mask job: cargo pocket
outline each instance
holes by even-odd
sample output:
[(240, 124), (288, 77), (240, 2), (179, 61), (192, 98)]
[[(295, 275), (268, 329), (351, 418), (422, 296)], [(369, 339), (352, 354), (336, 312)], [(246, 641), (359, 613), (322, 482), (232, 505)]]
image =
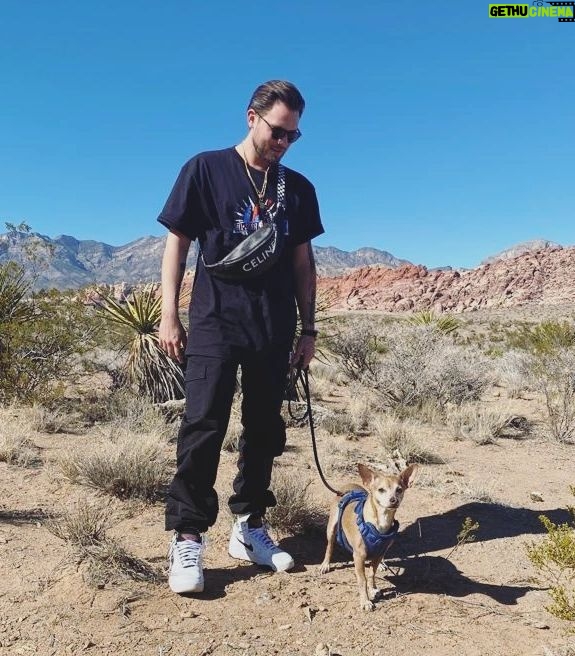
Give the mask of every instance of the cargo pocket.
[(200, 362), (194, 362), (190, 358), (185, 374), (186, 418), (188, 422), (196, 421), (204, 416), (208, 411), (210, 407), (212, 394), (211, 387), (208, 382), (208, 365)]

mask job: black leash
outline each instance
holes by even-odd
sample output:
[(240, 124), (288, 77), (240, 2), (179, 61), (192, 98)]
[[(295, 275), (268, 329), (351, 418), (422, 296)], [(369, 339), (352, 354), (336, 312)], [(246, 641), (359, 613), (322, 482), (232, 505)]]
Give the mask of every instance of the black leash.
[(308, 366), (304, 369), (298, 366), (295, 371), (295, 375), (290, 374), (290, 387), (295, 397), (293, 400), (298, 401), (297, 388), (298, 379), (305, 393), (307, 407), (305, 413), (300, 417), (295, 417), (292, 413), (291, 407), (292, 397), (288, 402), (288, 411), (293, 420), (303, 421), (307, 418), (309, 423), (312, 441), (312, 445), (315, 462), (319, 475), (325, 487), (338, 496), (343, 496), (343, 494), (329, 485), (323, 473), (319, 460), (317, 449), (314, 423), (313, 418), (309, 385), (308, 372)]

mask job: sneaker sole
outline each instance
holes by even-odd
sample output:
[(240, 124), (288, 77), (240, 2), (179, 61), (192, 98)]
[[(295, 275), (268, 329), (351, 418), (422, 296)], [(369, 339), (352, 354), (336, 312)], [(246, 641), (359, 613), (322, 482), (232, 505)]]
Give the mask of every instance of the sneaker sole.
[(235, 559), (247, 561), (261, 566), (270, 567), (274, 572), (287, 571), (293, 568), (295, 563), (294, 563), (293, 559), (284, 566), (278, 567), (277, 565), (267, 562), (261, 562), (255, 559), (254, 555), (250, 552), (244, 549), (237, 549), (237, 550), (230, 546), (228, 552), (231, 557)]
[(186, 593), (199, 593), (204, 591), (204, 581), (199, 582), (195, 585), (191, 586), (188, 581), (182, 580), (176, 577), (169, 577), (169, 586), (172, 591), (179, 594)]

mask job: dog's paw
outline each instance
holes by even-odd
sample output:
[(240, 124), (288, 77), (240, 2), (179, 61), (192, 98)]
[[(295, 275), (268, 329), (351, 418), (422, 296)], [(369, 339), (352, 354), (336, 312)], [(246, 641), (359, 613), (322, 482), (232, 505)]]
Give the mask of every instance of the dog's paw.
[(360, 608), (365, 611), (372, 611), (375, 609), (375, 605), (370, 601), (368, 600), (364, 602), (360, 602)]
[(373, 588), (369, 589), (369, 598), (372, 602), (376, 600), (380, 597), (381, 591), (377, 588)]
[(319, 568), (319, 570), (320, 574), (324, 574), (329, 572), (330, 570), (330, 563), (328, 562), (322, 562)]

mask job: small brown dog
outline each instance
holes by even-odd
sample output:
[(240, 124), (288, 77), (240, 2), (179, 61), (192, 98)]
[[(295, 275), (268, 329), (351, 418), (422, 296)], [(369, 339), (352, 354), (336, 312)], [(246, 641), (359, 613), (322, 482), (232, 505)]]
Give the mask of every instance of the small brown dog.
[[(377, 569), (398, 530), (398, 524), (395, 520), (395, 513), (403, 498), (405, 490), (412, 484), (417, 466), (416, 464), (410, 465), (397, 475), (388, 475), (373, 470), (362, 464), (358, 464), (358, 469), (363, 485), (349, 485), (344, 487), (342, 496), (337, 496), (331, 506), (327, 529), (327, 546), (325, 556), (319, 568), (322, 574), (330, 571), (330, 564), (336, 539), (340, 545), (352, 553), (360, 598), (360, 607), (365, 610), (374, 610), (373, 600), (379, 592), (374, 581)], [(366, 560), (370, 561), (371, 569), (368, 582), (365, 570)]]

